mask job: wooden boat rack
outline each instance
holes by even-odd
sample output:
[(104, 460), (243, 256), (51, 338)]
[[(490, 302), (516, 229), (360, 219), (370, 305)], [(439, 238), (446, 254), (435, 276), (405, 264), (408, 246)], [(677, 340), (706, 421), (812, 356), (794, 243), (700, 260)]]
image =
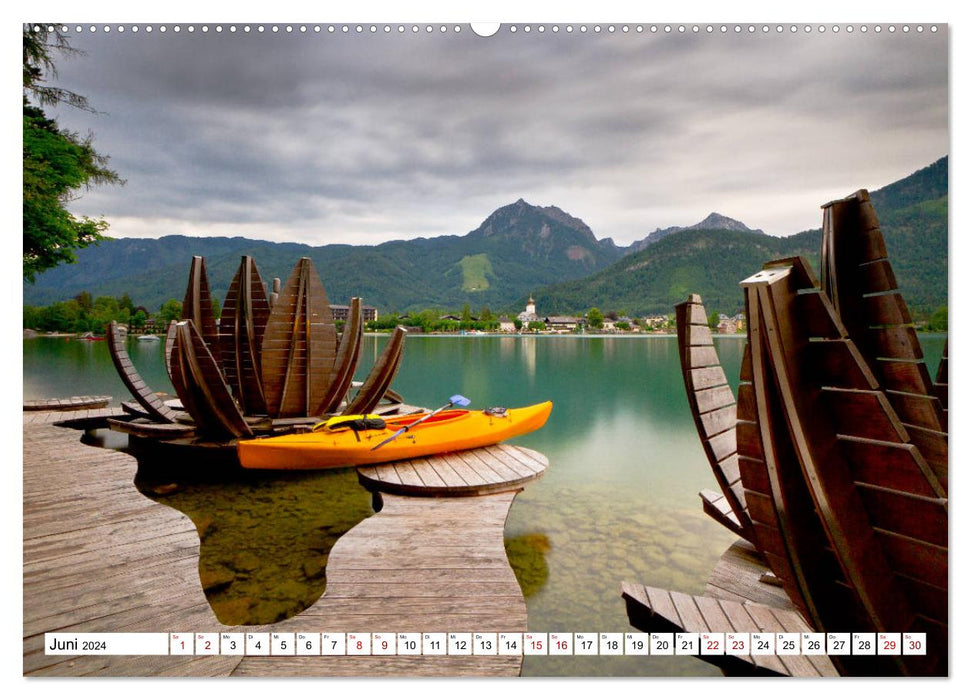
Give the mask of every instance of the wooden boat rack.
[[(741, 283), (745, 299), (747, 334), (736, 404), (711, 340), (701, 299), (695, 294), (676, 307), (679, 348), (689, 405), (720, 492), (702, 491), (704, 512), (742, 538), (725, 556), (735, 569), (705, 596), (694, 596), (628, 583), (621, 584), (631, 624), (642, 630), (730, 631), (751, 628), (843, 632), (914, 632), (927, 634), (926, 656), (832, 656), (827, 661), (842, 676), (947, 676), (948, 644), (947, 351), (932, 383), (905, 301), (898, 291), (880, 227), (868, 194), (862, 191), (824, 206), (820, 283), (804, 259), (775, 260)], [(803, 657), (802, 666), (787, 664), (783, 657), (726, 657), (718, 661), (727, 674), (830, 675), (815, 657)], [(763, 572), (768, 569), (781, 585), (771, 606)]]
[[(372, 412), (383, 399), (401, 405), (402, 397), (390, 388), (403, 356), (405, 329), (397, 328), (381, 356), (354, 396), (349, 397), (361, 353), (364, 324), (361, 298), (353, 298), (344, 331), (339, 338), (327, 295), (310, 258), (300, 258), (284, 286), (274, 279), (270, 295), (253, 258), (244, 255), (227, 292), (221, 319), (215, 318), (205, 259), (193, 256), (180, 322), (170, 322), (165, 341), (165, 363), (172, 385), (192, 423), (194, 434), (205, 440), (227, 441), (252, 436), (265, 428), (275, 433), (292, 420), (296, 426), (330, 414)], [(168, 407), (146, 386), (128, 356), (123, 340), (114, 323), (109, 334), (112, 358), (121, 377), (145, 415), (135, 424), (117, 420), (114, 429), (145, 435), (171, 436), (185, 431), (152, 428), (150, 423), (169, 424), (176, 422), (176, 412)]]

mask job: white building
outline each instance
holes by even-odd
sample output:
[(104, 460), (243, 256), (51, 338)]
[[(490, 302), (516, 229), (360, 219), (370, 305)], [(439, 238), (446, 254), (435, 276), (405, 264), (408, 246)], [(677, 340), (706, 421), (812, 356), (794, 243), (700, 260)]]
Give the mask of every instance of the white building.
[(525, 327), (531, 322), (539, 321), (540, 320), (536, 313), (535, 301), (531, 295), (527, 302), (525, 310), (516, 316), (522, 323), (523, 327)]

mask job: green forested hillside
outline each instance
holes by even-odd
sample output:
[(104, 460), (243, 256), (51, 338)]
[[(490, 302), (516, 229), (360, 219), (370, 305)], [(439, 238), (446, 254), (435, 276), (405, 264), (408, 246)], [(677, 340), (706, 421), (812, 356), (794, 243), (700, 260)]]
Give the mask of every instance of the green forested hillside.
[(593, 307), (636, 315), (671, 312), (673, 304), (684, 300), (689, 293), (701, 294), (708, 310), (732, 314), (742, 309), (744, 304), (738, 284), (741, 279), (758, 271), (766, 260), (802, 254), (818, 265), (819, 232), (807, 232), (786, 238), (779, 238), (760, 233), (723, 230), (686, 230), (669, 235), (641, 252), (630, 255), (591, 277), (544, 288), (534, 294), (537, 306), (545, 314), (580, 312)]
[[(580, 313), (596, 305), (600, 310), (618, 310), (629, 314), (667, 313), (689, 293), (700, 293), (708, 310), (731, 314), (744, 306), (738, 283), (761, 268), (769, 259), (797, 255), (806, 256), (818, 272), (821, 228), (783, 238), (771, 237), (758, 232), (719, 230), (682, 230), (671, 234), (588, 278), (555, 284), (533, 293), (543, 314)], [(927, 318), (937, 308), (947, 305), (948, 277), (947, 177), (948, 158), (944, 158), (904, 179), (870, 193), (883, 233), (899, 287), (913, 313)]]

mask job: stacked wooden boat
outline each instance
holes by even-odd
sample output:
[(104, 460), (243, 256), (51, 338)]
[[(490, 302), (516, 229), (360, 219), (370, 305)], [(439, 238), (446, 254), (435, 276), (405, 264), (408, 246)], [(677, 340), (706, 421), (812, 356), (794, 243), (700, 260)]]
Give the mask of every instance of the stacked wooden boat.
[(363, 333), (363, 309), (360, 298), (353, 298), (343, 332), (339, 337), (325, 290), (309, 257), (299, 260), (282, 290), (277, 279), (270, 295), (253, 259), (244, 255), (228, 291), (219, 322), (215, 318), (205, 262), (202, 257), (193, 257), (180, 321), (170, 324), (165, 343), (165, 365), (182, 410), (166, 405), (142, 380), (127, 353), (116, 323), (109, 328), (111, 355), (122, 378), (137, 403), (129, 411), (140, 416), (130, 421), (112, 420), (112, 428), (144, 437), (195, 437), (223, 443), (260, 434), (284, 432), (336, 413), (372, 413), (383, 399), (401, 402), (390, 387), (401, 361), (405, 330), (398, 328), (358, 391), (352, 396), (352, 380), (360, 358)]
[[(700, 298), (694, 295), (677, 307), (679, 349), (690, 407), (721, 493), (702, 492), (703, 510), (745, 540), (734, 545), (772, 572), (764, 579), (780, 584), (787, 600), (774, 608), (773, 627), (756, 623), (747, 604), (732, 621), (722, 614), (740, 599), (736, 589), (733, 604), (714, 596), (690, 596), (624, 582), (623, 591), (632, 625), (650, 631), (797, 631), (800, 626), (819, 632), (926, 633), (926, 655), (832, 655), (832, 666), (842, 675), (947, 675), (948, 638), (947, 385), (946, 353), (935, 382), (931, 382), (905, 301), (899, 293), (875, 213), (865, 190), (847, 198), (825, 205), (820, 283), (803, 259), (776, 260), (742, 282), (748, 327), (736, 402), (718, 361)], [(755, 656), (740, 664), (738, 658), (702, 657), (735, 673), (793, 673), (792, 667), (781, 670)], [(712, 620), (720, 620), (728, 629), (713, 629)], [(821, 675), (814, 665), (805, 674)]]

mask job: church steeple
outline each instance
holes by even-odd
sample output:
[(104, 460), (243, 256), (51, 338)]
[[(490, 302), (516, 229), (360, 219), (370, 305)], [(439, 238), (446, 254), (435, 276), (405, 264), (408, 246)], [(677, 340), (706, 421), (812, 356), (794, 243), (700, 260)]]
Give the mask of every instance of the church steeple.
[(526, 314), (534, 314), (535, 316), (536, 310), (535, 305), (535, 301), (532, 295), (530, 295), (525, 310)]

